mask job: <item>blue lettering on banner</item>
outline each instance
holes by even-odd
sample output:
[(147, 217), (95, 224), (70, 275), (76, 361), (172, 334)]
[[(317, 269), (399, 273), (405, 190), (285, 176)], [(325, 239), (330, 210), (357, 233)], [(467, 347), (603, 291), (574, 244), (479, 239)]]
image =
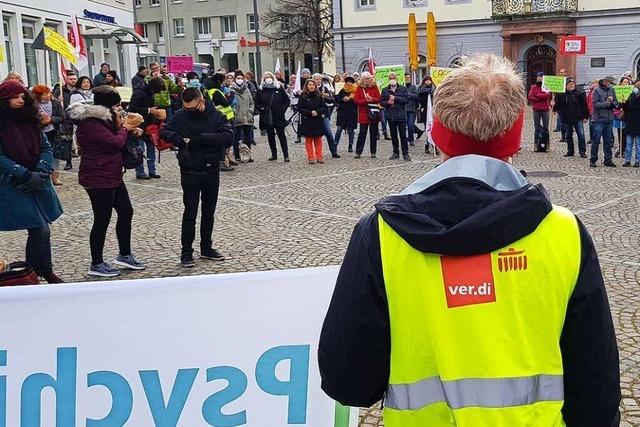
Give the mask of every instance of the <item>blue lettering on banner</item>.
[[(287, 425), (306, 424), (307, 418), (310, 345), (291, 345), (272, 348), (263, 353), (256, 362), (255, 377), (257, 384), (262, 391), (271, 396), (284, 396), (288, 398)], [(35, 373), (28, 376), (22, 381), (20, 400), (20, 427), (41, 427), (43, 389), (50, 387), (54, 391), (55, 399), (56, 427), (76, 427), (78, 349), (74, 347), (62, 347), (57, 349), (56, 378), (46, 373)], [(200, 370), (198, 367), (178, 370), (167, 401), (164, 396), (158, 370), (140, 370), (139, 376), (155, 427), (175, 427), (179, 422)], [(206, 424), (217, 427), (232, 427), (246, 425), (251, 408), (233, 414), (223, 413), (223, 407), (243, 397), (248, 387), (248, 377), (241, 369), (230, 366), (218, 366), (206, 369), (206, 383), (222, 380), (227, 382), (226, 387), (206, 398), (202, 405), (202, 416)], [(131, 416), (134, 408), (134, 397), (131, 385), (127, 379), (116, 372), (103, 370), (87, 373), (87, 388), (98, 386), (105, 387), (111, 399), (111, 408), (103, 418), (86, 418), (86, 427), (112, 427), (125, 425)], [(7, 375), (0, 375), (0, 427), (7, 427)], [(286, 380), (279, 379), (276, 374), (278, 364), (289, 361), (289, 374)], [(0, 369), (7, 371), (8, 350), (0, 350)], [(255, 414), (256, 419), (260, 419), (260, 414)]]
[(116, 22), (115, 17), (97, 13), (84, 9), (83, 13), (85, 17), (89, 19), (101, 21), (113, 24), (117, 23)]
[(203, 418), (209, 425), (217, 427), (232, 427), (245, 425), (247, 422), (246, 411), (242, 411), (238, 413), (226, 415), (222, 413), (222, 407), (236, 400), (242, 396), (247, 389), (248, 383), (246, 375), (238, 368), (226, 366), (208, 368), (206, 375), (207, 382), (223, 379), (228, 382), (228, 386), (224, 389), (208, 397), (203, 404), (202, 411)]

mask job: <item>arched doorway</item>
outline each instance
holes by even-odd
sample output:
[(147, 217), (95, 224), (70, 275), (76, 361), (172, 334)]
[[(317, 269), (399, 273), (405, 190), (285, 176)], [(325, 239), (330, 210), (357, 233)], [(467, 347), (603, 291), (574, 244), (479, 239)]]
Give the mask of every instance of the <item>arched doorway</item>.
[(555, 75), (556, 67), (556, 53), (555, 49), (547, 45), (541, 44), (532, 47), (528, 49), (525, 56), (526, 60), (527, 91), (531, 85), (535, 84), (536, 78), (536, 74), (541, 71), (546, 75)]
[(635, 64), (635, 74), (636, 78), (640, 78), (640, 54), (636, 57)]

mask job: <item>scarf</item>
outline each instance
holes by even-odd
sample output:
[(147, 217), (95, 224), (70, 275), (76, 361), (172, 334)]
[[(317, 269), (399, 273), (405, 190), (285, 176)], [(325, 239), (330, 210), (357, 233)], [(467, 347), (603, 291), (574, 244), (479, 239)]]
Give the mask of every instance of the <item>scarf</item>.
[(29, 112), (23, 109), (12, 109), (5, 111), (0, 120), (0, 142), (4, 151), (8, 158), (32, 171), (37, 165), (40, 159), (40, 145), (42, 140), (42, 136), (40, 126), (31, 119)]
[(345, 92), (346, 96), (348, 96), (352, 101), (355, 97), (355, 91), (356, 93), (358, 87), (357, 84), (353, 83), (345, 83), (345, 84), (342, 90)]

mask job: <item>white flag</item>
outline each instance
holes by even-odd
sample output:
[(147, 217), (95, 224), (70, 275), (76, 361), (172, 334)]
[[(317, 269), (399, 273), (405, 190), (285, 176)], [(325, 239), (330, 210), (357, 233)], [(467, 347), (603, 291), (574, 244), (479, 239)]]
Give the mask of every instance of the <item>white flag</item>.
[(429, 144), (433, 147), (433, 153), (436, 157), (436, 146), (434, 141), (432, 137), (433, 117), (433, 112), (431, 96), (429, 96), (428, 99), (427, 109), (426, 122), (425, 126), (427, 134), (427, 140)]
[(294, 88), (294, 93), (300, 93), (301, 91), (301, 63), (299, 60), (297, 68), (296, 77)]
[(71, 18), (71, 29), (70, 40), (75, 49), (75, 53), (77, 58), (76, 67), (79, 71), (83, 70), (84, 68), (88, 67), (88, 62), (87, 51), (80, 30), (78, 19), (74, 11)]
[(282, 72), (281, 71), (281, 67), (279, 58), (277, 58), (277, 61), (275, 67), (274, 73)]

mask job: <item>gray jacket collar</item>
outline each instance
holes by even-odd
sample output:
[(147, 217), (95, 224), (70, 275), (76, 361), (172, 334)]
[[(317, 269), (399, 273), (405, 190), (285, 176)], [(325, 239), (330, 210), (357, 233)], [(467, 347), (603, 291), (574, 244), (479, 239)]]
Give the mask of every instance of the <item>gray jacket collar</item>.
[(512, 191), (520, 189), (529, 184), (525, 177), (513, 166), (501, 160), (477, 155), (466, 155), (449, 159), (434, 169), (417, 180), (402, 191), (401, 195), (413, 194), (418, 193), (448, 178), (457, 177), (471, 178), (484, 182), (499, 191)]

